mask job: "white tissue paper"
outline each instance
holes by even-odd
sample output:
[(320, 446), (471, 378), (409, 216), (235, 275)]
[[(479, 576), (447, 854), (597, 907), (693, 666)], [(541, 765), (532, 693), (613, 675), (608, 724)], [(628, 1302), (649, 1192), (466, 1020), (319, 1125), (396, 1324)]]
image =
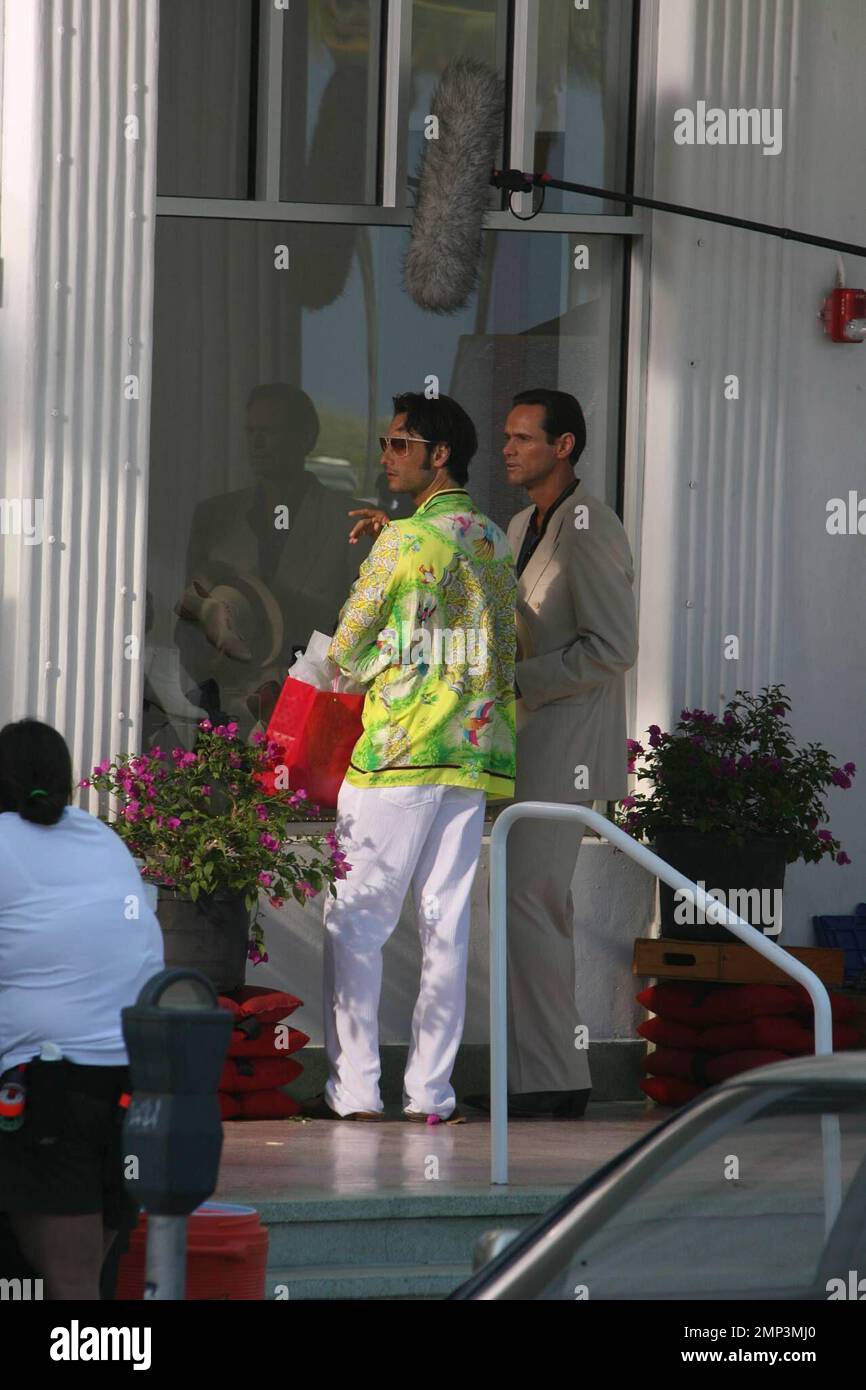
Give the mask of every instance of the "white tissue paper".
[(309, 639), (306, 650), (303, 655), (298, 657), (286, 673), (294, 679), (309, 684), (319, 690), (350, 694), (363, 693), (365, 686), (342, 674), (337, 666), (327, 655), (332, 640), (325, 634), (315, 630)]

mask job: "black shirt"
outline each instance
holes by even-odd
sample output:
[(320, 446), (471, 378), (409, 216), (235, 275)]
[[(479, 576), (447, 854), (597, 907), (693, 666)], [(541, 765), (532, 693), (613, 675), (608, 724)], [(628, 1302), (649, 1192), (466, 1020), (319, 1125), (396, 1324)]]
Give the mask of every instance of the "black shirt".
[(545, 514), (544, 520), (539, 531), (534, 529), (538, 516), (538, 507), (534, 512), (528, 523), (516, 564), (516, 573), (520, 577), (545, 534), (549, 523), (555, 512), (568, 496), (572, 494), (579, 484), (579, 478), (570, 483), (557, 498)]

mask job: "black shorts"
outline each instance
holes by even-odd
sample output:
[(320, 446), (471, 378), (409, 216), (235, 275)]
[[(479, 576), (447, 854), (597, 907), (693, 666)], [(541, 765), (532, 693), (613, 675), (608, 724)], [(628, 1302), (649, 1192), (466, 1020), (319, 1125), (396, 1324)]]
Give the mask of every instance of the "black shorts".
[(138, 1206), (128, 1195), (123, 1174), (122, 1131), (123, 1111), (118, 1104), (119, 1096), (130, 1087), (128, 1067), (84, 1066), (68, 1063), (68, 1084), (57, 1125), (57, 1142), (37, 1145), (29, 1135), (26, 1122), (19, 1131), (0, 1131), (0, 1209), (8, 1213), (67, 1215), (102, 1214), (104, 1227), (115, 1230), (134, 1225)]

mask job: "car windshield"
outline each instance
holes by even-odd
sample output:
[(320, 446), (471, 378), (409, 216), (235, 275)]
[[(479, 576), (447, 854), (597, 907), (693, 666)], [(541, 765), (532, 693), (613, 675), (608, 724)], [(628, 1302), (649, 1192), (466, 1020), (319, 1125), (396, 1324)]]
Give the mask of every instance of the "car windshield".
[(614, 1183), (598, 1198), (581, 1201), (544, 1240), (544, 1254), (522, 1296), (544, 1300), (609, 1299), (793, 1298), (846, 1296), (832, 1280), (850, 1281), (850, 1270), (866, 1277), (866, 1100), (862, 1092), (797, 1089), (786, 1093), (742, 1090), (743, 1104), (735, 1104), (722, 1119), (686, 1134), (678, 1151), (647, 1155), (621, 1184)]

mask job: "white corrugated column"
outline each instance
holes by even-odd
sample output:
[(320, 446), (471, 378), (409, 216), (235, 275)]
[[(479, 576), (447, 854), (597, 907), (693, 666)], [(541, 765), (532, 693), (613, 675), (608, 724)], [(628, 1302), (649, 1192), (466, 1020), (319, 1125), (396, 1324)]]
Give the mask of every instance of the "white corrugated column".
[[(637, 729), (676, 717), (683, 703), (715, 709), (739, 687), (753, 690), (780, 677), (784, 660), (782, 612), (786, 590), (789, 427), (792, 399), (799, 388), (790, 366), (793, 251), (787, 241), (658, 212), (653, 215), (652, 313), (648, 375), (641, 571), (641, 645)], [(785, 226), (803, 223), (795, 195), (799, 165), (796, 150), (805, 113), (796, 98), (799, 64), (800, 0), (660, 0), (653, 193), (660, 199)], [(695, 107), (699, 99), (709, 107), (781, 109), (784, 134), (782, 153), (766, 156), (758, 146), (681, 145), (674, 142), (675, 110)], [(730, 659), (724, 642), (730, 634), (740, 640), (739, 658)], [(740, 395), (736, 401), (726, 398), (726, 382), (736, 376)], [(810, 312), (799, 331), (811, 332)]]
[(2, 175), (2, 307), (0, 311), (0, 494), (6, 503), (0, 522), (0, 718), (3, 722), (29, 714), (51, 723), (63, 733), (71, 748), (76, 779), (104, 756), (138, 746), (142, 689), (155, 205), (158, 0), (5, 0)]

